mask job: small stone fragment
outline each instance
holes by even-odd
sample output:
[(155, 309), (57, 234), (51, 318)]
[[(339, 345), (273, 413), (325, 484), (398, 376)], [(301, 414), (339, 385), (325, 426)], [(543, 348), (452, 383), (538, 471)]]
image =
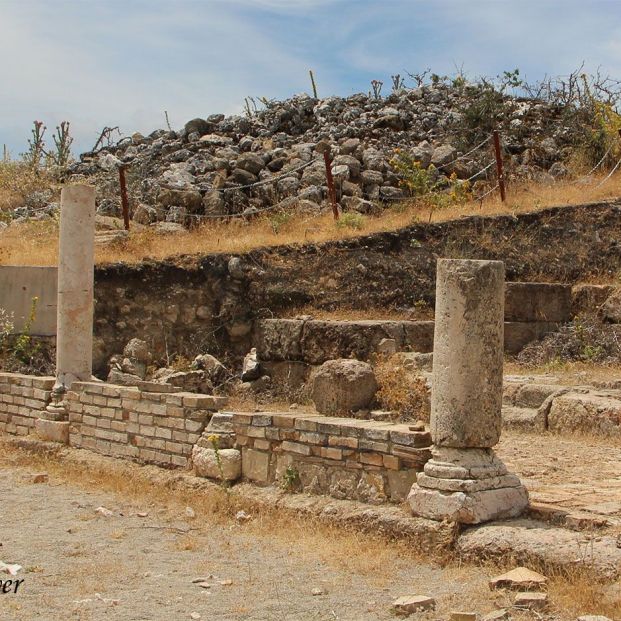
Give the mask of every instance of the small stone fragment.
[(112, 511), (102, 506), (101, 506), (97, 508), (96, 507), (95, 512), (105, 517), (110, 517), (114, 514)]
[(392, 609), (396, 614), (407, 615), (418, 611), (431, 610), (435, 609), (436, 602), (433, 598), (426, 596), (417, 595), (413, 596), (402, 596), (393, 602)]
[(543, 610), (547, 605), (548, 601), (548, 597), (547, 593), (537, 592), (518, 592), (515, 598), (514, 605), (515, 607), (524, 608), (531, 610)]
[(543, 575), (537, 572), (531, 570), (525, 567), (518, 567), (504, 574), (492, 578), (489, 583), (490, 589), (504, 588), (525, 591), (538, 589), (547, 584), (547, 578)]
[(312, 591), (312, 595), (314, 596), (318, 596), (323, 594), (323, 590), (320, 588), (313, 588)]
[(509, 613), (506, 609), (502, 608), (491, 612), (487, 614), (482, 617), (481, 621), (506, 621), (509, 617)]
[(201, 619), (201, 615), (197, 612), (193, 612), (190, 614), (190, 618), (195, 621), (197, 621)]
[(235, 518), (237, 521), (242, 522), (247, 521), (251, 519), (251, 516), (244, 511), (242, 510), (241, 510), (236, 513)]
[(584, 615), (579, 617), (578, 617), (576, 621), (612, 621), (611, 619), (605, 616), (599, 615)]
[(220, 583), (221, 586), (231, 586), (233, 583), (234, 582), (230, 579), (224, 579), (226, 580), (221, 580)]
[(195, 583), (196, 585), (204, 589), (210, 589), (212, 585), (210, 583), (206, 582), (199, 582)]
[(22, 568), (22, 566), (15, 564), (7, 564), (1, 561), (0, 562), (0, 573), (6, 573), (10, 575), (15, 576)]
[(33, 476), (32, 482), (35, 484), (45, 483), (49, 481), (49, 475), (46, 473), (38, 473)]
[(185, 512), (186, 517), (192, 519), (196, 518), (196, 514), (194, 510), (190, 507), (186, 507)]

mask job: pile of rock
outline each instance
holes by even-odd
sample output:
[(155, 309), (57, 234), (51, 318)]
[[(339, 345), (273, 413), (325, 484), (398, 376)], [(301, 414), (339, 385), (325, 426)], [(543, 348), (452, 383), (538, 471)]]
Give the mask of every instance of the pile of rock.
[[(337, 184), (342, 209), (370, 212), (404, 196), (399, 176), (390, 162), (398, 148), (408, 153), (425, 168), (432, 164), (444, 175), (454, 174), (463, 180), (483, 168), (492, 157), (489, 145), (470, 154), (471, 148), (481, 141), (481, 133), (468, 126), (467, 112), (482, 95), (479, 86), (439, 85), (400, 90), (384, 98), (361, 94), (317, 100), (302, 94), (281, 102), (267, 102), (267, 108), (247, 116), (213, 115), (188, 121), (180, 132), (157, 130), (146, 136), (137, 133), (95, 153), (86, 153), (69, 170), (73, 179), (86, 178), (98, 185), (99, 214), (119, 215), (118, 179), (117, 168), (120, 164), (130, 167), (133, 219), (145, 225), (165, 220), (172, 225), (188, 225), (198, 215), (253, 214), (258, 210), (276, 205), (315, 214), (329, 207), (325, 166), (321, 153), (327, 142), (332, 147), (332, 171)], [(521, 101), (506, 96), (498, 126), (502, 127), (509, 171), (521, 177), (565, 174), (561, 162), (572, 139), (560, 112), (537, 100)]]

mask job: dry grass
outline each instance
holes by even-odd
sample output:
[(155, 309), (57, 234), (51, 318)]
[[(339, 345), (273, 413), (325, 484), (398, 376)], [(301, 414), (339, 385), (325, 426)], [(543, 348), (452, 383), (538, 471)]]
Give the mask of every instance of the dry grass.
[(379, 389), (376, 394), (376, 398), (381, 408), (396, 412), (400, 419), (429, 421), (430, 413), (430, 391), (424, 378), (408, 371), (400, 364), (398, 356), (389, 357), (385, 356), (378, 356), (374, 363), (374, 370)]
[[(269, 215), (253, 221), (209, 222), (186, 233), (171, 235), (160, 235), (149, 229), (135, 230), (125, 242), (97, 248), (96, 263), (126, 262), (137, 263), (147, 259), (159, 260), (185, 254), (242, 253), (255, 248), (304, 243), (317, 243), (402, 228), (416, 222), (440, 222), (471, 215), (515, 214), (536, 211), (550, 206), (579, 204), (616, 198), (621, 194), (621, 173), (617, 173), (601, 187), (597, 187), (596, 180), (588, 186), (562, 181), (551, 186), (528, 184), (512, 186), (509, 190), (507, 203), (502, 203), (497, 196), (486, 200), (482, 205), (475, 202), (444, 208), (430, 213), (428, 207), (407, 201), (387, 209), (378, 217), (365, 217), (361, 229), (336, 226), (330, 214), (318, 216), (298, 216), (275, 228)], [(57, 232), (54, 224), (34, 222), (10, 228), (0, 235), (0, 264), (22, 264), (55, 265), (57, 260)], [(4, 191), (5, 200), (9, 204), (19, 195), (16, 190)]]
[(554, 362), (542, 365), (530, 365), (518, 364), (512, 359), (507, 359), (504, 365), (504, 371), (506, 375), (512, 374), (519, 375), (549, 375), (558, 378), (561, 383), (569, 385), (580, 385), (604, 382), (620, 381), (621, 375), (621, 365), (604, 365), (591, 362)]
[(58, 194), (58, 190), (52, 180), (47, 173), (43, 171), (36, 173), (30, 169), (27, 165), (21, 162), (0, 162), (0, 219), (2, 219), (2, 212), (14, 209), (24, 204), (25, 199), (31, 194), (36, 191), (42, 191), (51, 189), (54, 195)]
[(359, 309), (342, 307), (330, 310), (319, 309), (309, 305), (307, 306), (302, 306), (287, 310), (282, 318), (293, 318), (299, 316), (309, 316), (316, 320), (354, 321), (369, 320), (424, 320), (433, 319), (433, 309), (426, 305), (406, 310), (400, 310), (383, 307), (379, 308), (371, 308)]

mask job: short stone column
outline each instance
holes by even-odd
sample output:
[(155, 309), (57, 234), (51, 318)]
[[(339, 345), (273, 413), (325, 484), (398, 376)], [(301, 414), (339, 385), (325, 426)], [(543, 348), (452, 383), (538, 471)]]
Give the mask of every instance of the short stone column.
[(528, 496), (518, 477), (509, 473), (492, 449), (500, 437), (502, 421), (501, 417), (503, 370), (504, 288), (504, 264), (498, 261), (458, 260), (440, 259), (437, 268), (436, 300), (431, 409), (432, 459), (428, 461), (409, 494), (408, 500), (415, 515), (440, 520), (446, 519), (463, 523), (475, 523), (520, 515), (528, 505)]
[(41, 414), (34, 426), (40, 439), (68, 444), (69, 432), (68, 415), (63, 397), (74, 381), (91, 381), (92, 369), (94, 261), (95, 197), (95, 188), (87, 185), (64, 186), (61, 193), (58, 271), (57, 323), (56, 346), (56, 382), (53, 392), (54, 401)]

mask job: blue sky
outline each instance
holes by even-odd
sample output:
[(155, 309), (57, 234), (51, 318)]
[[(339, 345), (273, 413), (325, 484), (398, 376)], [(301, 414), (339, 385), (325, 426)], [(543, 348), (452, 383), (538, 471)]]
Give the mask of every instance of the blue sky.
[(429, 67), (438, 74), (449, 73), (462, 66), (469, 75), (494, 75), (517, 66), (529, 80), (547, 74), (566, 74), (584, 61), (588, 69), (600, 68), (621, 79), (621, 0), (0, 0), (0, 42), (3, 52), (0, 67), (0, 144), (7, 144), (14, 157), (24, 150), (33, 119), (44, 120), (50, 133), (61, 120), (71, 121), (76, 153), (91, 147), (103, 125), (119, 126), (126, 135), (138, 130), (146, 133), (163, 126), (165, 109), (175, 129), (191, 118), (219, 112), (242, 113), (245, 95), (281, 98), (310, 89), (308, 69), (314, 70), (320, 96), (368, 91), (371, 79), (383, 80), (388, 90), (391, 74), (415, 73)]

